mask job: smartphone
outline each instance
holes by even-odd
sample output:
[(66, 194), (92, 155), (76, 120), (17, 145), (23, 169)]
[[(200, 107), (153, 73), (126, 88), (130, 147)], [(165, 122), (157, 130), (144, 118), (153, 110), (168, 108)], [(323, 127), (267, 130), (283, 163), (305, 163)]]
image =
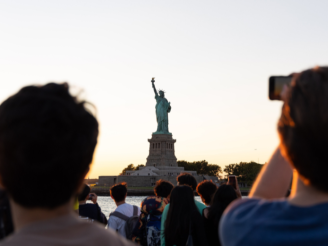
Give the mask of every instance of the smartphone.
[(93, 195), (91, 194), (89, 194), (89, 196), (88, 200), (92, 200)]
[(233, 186), (235, 190), (236, 188), (236, 176), (234, 175), (229, 175), (228, 177), (228, 181), (229, 185)]
[(281, 100), (281, 94), (283, 87), (286, 84), (288, 86), (291, 84), (292, 76), (271, 76), (269, 79), (269, 99), (272, 100)]

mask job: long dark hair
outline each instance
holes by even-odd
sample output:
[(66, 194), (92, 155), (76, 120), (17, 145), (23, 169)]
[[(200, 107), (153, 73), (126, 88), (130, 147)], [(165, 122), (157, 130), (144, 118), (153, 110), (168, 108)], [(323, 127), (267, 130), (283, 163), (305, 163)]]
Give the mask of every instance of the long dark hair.
[(217, 227), (221, 217), (224, 211), (227, 207), (233, 200), (237, 199), (237, 195), (235, 189), (230, 185), (221, 185), (217, 190), (213, 198), (212, 204), (208, 209), (208, 218), (211, 222), (212, 220), (213, 225)]
[(165, 244), (168, 246), (174, 245), (179, 239), (183, 238), (187, 238), (189, 233), (191, 216), (193, 211), (198, 211), (194, 201), (194, 195), (192, 189), (188, 186), (183, 185), (181, 186), (177, 186), (172, 190), (170, 198), (170, 206), (168, 211), (167, 218), (165, 224)]

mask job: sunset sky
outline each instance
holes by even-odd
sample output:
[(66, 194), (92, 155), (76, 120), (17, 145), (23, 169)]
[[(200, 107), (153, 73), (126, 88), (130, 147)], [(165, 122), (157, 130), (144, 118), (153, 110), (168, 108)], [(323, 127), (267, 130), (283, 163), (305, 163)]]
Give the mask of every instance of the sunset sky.
[(0, 5), (0, 26), (1, 30), (0, 47), (0, 102), (25, 85), (68, 81), (72, 87), (72, 92), (95, 104), (100, 125), (99, 141), (89, 178), (95, 178), (101, 175), (116, 175), (128, 164), (145, 164), (149, 148), (148, 140), (156, 129), (155, 101), (150, 79), (155, 76), (157, 89), (164, 89), (172, 107), (169, 117), (169, 129), (177, 141), (175, 147), (178, 160), (196, 161), (204, 159), (213, 164), (225, 165), (242, 161), (252, 161), (266, 162), (278, 143), (276, 127), (282, 103), (268, 100), (268, 76), (273, 75), (285, 75), (318, 65), (327, 65), (328, 53), (327, 11), (328, 1), (292, 1), (288, 0), (256, 1), (212, 1), (174, 0), (158, 1), (129, 0), (119, 1), (99, 0), (87, 1), (59, 0), (55, 1), (33, 0), (1, 0)]

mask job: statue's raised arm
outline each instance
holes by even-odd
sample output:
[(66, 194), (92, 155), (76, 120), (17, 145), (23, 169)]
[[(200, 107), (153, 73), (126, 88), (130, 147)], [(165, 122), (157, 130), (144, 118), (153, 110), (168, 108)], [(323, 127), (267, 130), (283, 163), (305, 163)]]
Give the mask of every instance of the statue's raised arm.
[(153, 77), (151, 81), (152, 82), (152, 86), (156, 97), (157, 95), (158, 97), (158, 93), (154, 84), (155, 80)]

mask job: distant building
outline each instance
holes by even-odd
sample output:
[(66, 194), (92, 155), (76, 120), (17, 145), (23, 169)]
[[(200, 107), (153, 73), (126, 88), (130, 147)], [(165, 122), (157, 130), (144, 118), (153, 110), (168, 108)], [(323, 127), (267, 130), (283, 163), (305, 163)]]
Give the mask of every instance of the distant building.
[(137, 187), (154, 186), (157, 180), (164, 179), (176, 184), (176, 178), (180, 173), (185, 172), (192, 174), (196, 179), (198, 183), (206, 179), (211, 180), (218, 182), (218, 177), (214, 176), (201, 175), (197, 175), (197, 171), (185, 171), (183, 167), (178, 167), (177, 163), (177, 159), (175, 155), (175, 147), (174, 147), (176, 140), (172, 138), (172, 135), (166, 134), (153, 134), (151, 139), (147, 139), (150, 144), (149, 153), (145, 167), (139, 167), (139, 170), (133, 171), (126, 171), (126, 175), (114, 176), (99, 176), (99, 185), (104, 186), (111, 186), (117, 183), (123, 182), (127, 182), (128, 186), (133, 187)]

